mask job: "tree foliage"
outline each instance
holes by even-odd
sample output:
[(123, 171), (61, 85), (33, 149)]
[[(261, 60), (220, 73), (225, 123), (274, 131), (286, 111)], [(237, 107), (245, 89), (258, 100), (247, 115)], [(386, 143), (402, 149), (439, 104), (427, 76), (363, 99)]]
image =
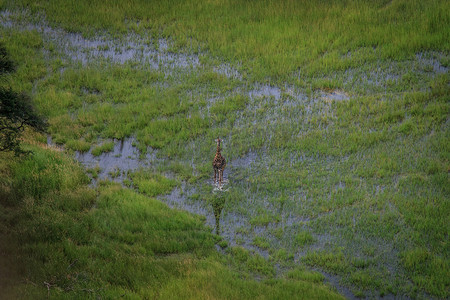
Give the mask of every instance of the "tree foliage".
[(14, 71), (14, 65), (12, 61), (8, 58), (7, 52), (3, 45), (0, 44), (0, 75)]
[[(14, 151), (16, 154), (25, 153), (20, 147), (20, 137), (27, 125), (37, 131), (44, 132), (46, 128), (46, 122), (37, 112), (30, 97), (23, 93), (18, 93), (14, 91), (9, 87), (0, 86), (0, 151)], [(6, 50), (4, 46), (0, 43), (0, 77), (15, 70), (14, 64), (9, 58)]]

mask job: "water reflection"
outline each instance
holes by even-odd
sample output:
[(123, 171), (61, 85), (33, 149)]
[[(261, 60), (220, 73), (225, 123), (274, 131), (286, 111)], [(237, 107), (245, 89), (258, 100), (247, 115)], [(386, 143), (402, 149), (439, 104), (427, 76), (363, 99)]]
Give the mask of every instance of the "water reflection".
[(215, 193), (212, 198), (211, 201), (211, 206), (212, 206), (215, 219), (215, 224), (216, 234), (220, 236), (220, 220), (222, 211), (225, 205), (226, 200), (225, 197), (223, 193)]

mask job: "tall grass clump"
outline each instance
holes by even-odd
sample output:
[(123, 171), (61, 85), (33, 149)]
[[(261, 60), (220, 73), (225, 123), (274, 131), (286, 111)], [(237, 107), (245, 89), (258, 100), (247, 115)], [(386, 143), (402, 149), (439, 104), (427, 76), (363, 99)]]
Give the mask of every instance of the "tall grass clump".
[(27, 158), (22, 162), (16, 165), (14, 169), (14, 183), (15, 197), (22, 198), (27, 194), (37, 200), (43, 199), (47, 194), (75, 189), (80, 185), (88, 183), (89, 179), (77, 165), (61, 153), (56, 151), (44, 151), (38, 148), (33, 148), (33, 155)]
[(159, 174), (153, 174), (152, 172), (141, 170), (129, 174), (129, 177), (138, 191), (145, 194), (149, 196), (154, 196), (167, 193), (173, 189), (177, 184), (175, 180), (167, 178)]
[(92, 155), (97, 156), (101, 155), (103, 153), (107, 152), (111, 152), (114, 148), (114, 142), (112, 141), (107, 141), (109, 142), (105, 142), (98, 146), (94, 147), (92, 151)]

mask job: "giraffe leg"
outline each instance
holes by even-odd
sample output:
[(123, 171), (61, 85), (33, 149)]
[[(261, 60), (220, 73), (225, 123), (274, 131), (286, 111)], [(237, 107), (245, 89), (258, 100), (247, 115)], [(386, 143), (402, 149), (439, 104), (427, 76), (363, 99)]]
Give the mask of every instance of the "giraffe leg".
[(214, 185), (216, 182), (217, 171), (215, 168), (214, 171)]

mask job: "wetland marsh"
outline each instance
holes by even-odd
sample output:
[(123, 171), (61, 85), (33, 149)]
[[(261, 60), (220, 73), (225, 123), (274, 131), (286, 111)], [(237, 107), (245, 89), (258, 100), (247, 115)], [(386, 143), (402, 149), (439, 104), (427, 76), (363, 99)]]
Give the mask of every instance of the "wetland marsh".
[[(449, 6), (448, 2), (392, 1), (317, 3), (300, 6), (294, 1), (237, 2), (233, 1), (113, 2), (81, 1), (77, 4), (20, 0), (0, 2), (0, 39), (17, 65), (16, 72), (5, 80), (16, 90), (30, 93), (39, 111), (48, 119), (48, 136), (28, 132), (23, 142), (35, 153), (27, 158), (15, 158), (2, 153), (1, 234), (21, 244), (18, 256), (25, 259), (18, 272), (23, 278), (9, 293), (29, 298), (50, 296), (57, 298), (97, 297), (246, 299), (251, 298), (448, 298), (450, 293), (449, 230), (450, 203), (449, 82)], [(223, 140), (222, 153), (227, 161), (222, 189), (214, 185), (212, 163), (217, 135)], [(13, 257), (16, 250), (5, 247), (4, 252)]]

